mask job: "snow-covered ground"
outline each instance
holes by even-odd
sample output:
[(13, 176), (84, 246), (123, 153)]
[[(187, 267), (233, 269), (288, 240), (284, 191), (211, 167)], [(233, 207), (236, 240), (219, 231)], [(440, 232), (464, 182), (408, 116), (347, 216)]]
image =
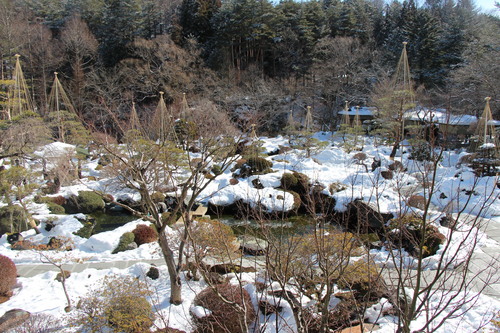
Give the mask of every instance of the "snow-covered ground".
[[(392, 147), (379, 145), (370, 138), (365, 138), (364, 151), (367, 155), (367, 169), (352, 158), (356, 151), (349, 154), (338, 147), (339, 139), (331, 138), (329, 133), (316, 133), (315, 138), (329, 142), (328, 147), (310, 157), (306, 157), (301, 151), (295, 150), (266, 158), (273, 162), (273, 172), (258, 177), (265, 189), (256, 189), (251, 183), (256, 176), (240, 179), (237, 185), (229, 185), (233, 174), (228, 170), (209, 185), (200, 197), (215, 204), (227, 205), (239, 199), (254, 206), (258, 204), (270, 211), (286, 211), (292, 209), (293, 196), (275, 188), (280, 186), (281, 175), (287, 171), (296, 171), (306, 174), (312, 182), (323, 185), (327, 196), (330, 183), (340, 183), (346, 185), (346, 190), (332, 194), (336, 201), (336, 210), (343, 211), (348, 203), (358, 198), (377, 205), (383, 213), (416, 210), (401, 201), (401, 193), (424, 194), (424, 190), (420, 185), (427, 169), (424, 163), (407, 160), (408, 153), (398, 157), (407, 168), (407, 172), (396, 172), (392, 180), (384, 179), (381, 174), (391, 162), (388, 157)], [(79, 273), (73, 273), (67, 282), (68, 292), (75, 303), (104, 277), (110, 274), (144, 276), (149, 268), (148, 260), (162, 258), (159, 246), (155, 243), (145, 244), (136, 249), (112, 254), (122, 234), (144, 221), (136, 220), (114, 230), (98, 234), (86, 239), (72, 234), (83, 226), (76, 215), (52, 215), (44, 204), (29, 203), (29, 208), (35, 219), (42, 221), (41, 234), (36, 235), (33, 231), (23, 232), (25, 239), (45, 245), (53, 236), (63, 236), (71, 240), (74, 250), (70, 252), (52, 252), (48, 255), (52, 258), (69, 264), (83, 260), (88, 263), (133, 260), (144, 261), (122, 270), (114, 268), (97, 270), (89, 269)], [(445, 153), (436, 171), (436, 193), (433, 197), (430, 218), (446, 237), (450, 230), (436, 223), (443, 215), (443, 210), (452, 213), (461, 211), (500, 223), (500, 190), (495, 177), (476, 178), (471, 170), (464, 165), (457, 167), (460, 158), (467, 153), (450, 151)], [(34, 313), (43, 313), (53, 315), (63, 321), (70, 316), (64, 312), (66, 301), (61, 284), (55, 280), (56, 272), (47, 272), (30, 278), (18, 278), (18, 284), (11, 299), (0, 305), (0, 315), (13, 308), (21, 308)], [(164, 264), (160, 268), (160, 279), (147, 281), (155, 291), (152, 301), (169, 326), (189, 332), (192, 327), (190, 308), (195, 295), (206, 287), (205, 283), (184, 280), (183, 296), (184, 302), (179, 307), (169, 304), (169, 287), (167, 270)], [(469, 332), (479, 327), (500, 309), (500, 300), (481, 295), (472, 309), (463, 309), (465, 314), (447, 319), (446, 324), (439, 328), (439, 332)], [(463, 224), (457, 227), (464, 232), (455, 232), (435, 255), (425, 259), (426, 270), (435, 268), (445, 244), (459, 254), (452, 259), (457, 266), (468, 254), (466, 237), (478, 239), (477, 250), (482, 246), (499, 246), (481, 231)], [(138, 194), (116, 187), (111, 179), (101, 179), (96, 161), (88, 161), (83, 167), (83, 175), (97, 177), (61, 189), (60, 195), (68, 196), (82, 190), (99, 190), (111, 194), (116, 198), (138, 198)], [(291, 309), (281, 303), (284, 309), (279, 320), (261, 315), (256, 326), (263, 332), (292, 332), (295, 326)], [(0, 254), (8, 256), (17, 264), (40, 264), (40, 254), (33, 251), (12, 251), (5, 235), (0, 238)], [(390, 316), (380, 317), (380, 310), (389, 306), (382, 301), (368, 310), (366, 316), (381, 325), (381, 332), (394, 332), (396, 319)], [(54, 143), (38, 151), (37, 155), (56, 159), (59, 154), (74, 154), (74, 147), (59, 143)], [(267, 153), (276, 150), (278, 146), (289, 144), (285, 137), (272, 138), (260, 138)], [(369, 252), (380, 265), (391, 266), (390, 254), (384, 248)], [(256, 306), (257, 299), (267, 296), (258, 293), (250, 283), (247, 288)], [(262, 278), (258, 273), (244, 273), (243, 280), (251, 283)], [(374, 157), (381, 160), (382, 167), (372, 172), (370, 165)], [(56, 227), (49, 231), (44, 230), (44, 221), (53, 220)], [(409, 267), (415, 264), (408, 254), (400, 258)], [(429, 304), (429, 308), (436, 306), (442, 299), (437, 296)], [(424, 313), (415, 323), (415, 329), (426, 318)], [(79, 329), (66, 327), (63, 332), (75, 332)], [(156, 324), (163, 327), (165, 322), (159, 319)]]

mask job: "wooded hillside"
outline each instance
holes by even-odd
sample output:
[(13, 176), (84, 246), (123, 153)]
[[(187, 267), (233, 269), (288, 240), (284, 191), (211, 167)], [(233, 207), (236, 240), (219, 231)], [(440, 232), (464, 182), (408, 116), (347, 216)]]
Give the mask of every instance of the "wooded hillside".
[(455, 113), (479, 114), (484, 106), (484, 97), (491, 96), (492, 113), (498, 118), (500, 109), (500, 21), (498, 17), (478, 12), (471, 0), (427, 0), (420, 7), (413, 0), (387, 3), (379, 0), (334, 0), (273, 3), (267, 0), (37, 0), (0, 0), (0, 48), (2, 67), (2, 89), (7, 86), (15, 64), (15, 54), (20, 54), (25, 75), (39, 112), (47, 108), (53, 72), (57, 71), (78, 113), (88, 125), (100, 130), (109, 129), (112, 117), (126, 119), (134, 101), (139, 117), (143, 120), (149, 119), (158, 100), (158, 93), (164, 90), (166, 103), (179, 113), (183, 92), (187, 94), (190, 106), (215, 106), (228, 114), (241, 107), (252, 111), (255, 118), (267, 120), (258, 127), (263, 131), (274, 132), (289, 110), (311, 105), (317, 117), (322, 112), (328, 115), (343, 107), (346, 100), (352, 105), (371, 105), (370, 96), (376, 83), (390, 76), (393, 72), (404, 41), (408, 42), (408, 57), (414, 81), (425, 90), (425, 103), (430, 106), (447, 108)]

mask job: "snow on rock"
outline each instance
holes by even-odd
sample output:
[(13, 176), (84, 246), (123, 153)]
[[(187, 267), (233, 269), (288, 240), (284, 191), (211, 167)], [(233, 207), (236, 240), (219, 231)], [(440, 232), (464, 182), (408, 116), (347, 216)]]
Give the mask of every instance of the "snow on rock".
[(212, 311), (204, 307), (200, 306), (193, 306), (190, 308), (190, 312), (195, 316), (198, 318), (202, 318), (208, 316), (212, 314)]
[(81, 245), (81, 249), (93, 252), (98, 252), (113, 251), (118, 245), (120, 237), (126, 232), (130, 232), (135, 229), (138, 224), (149, 224), (138, 218), (138, 220), (128, 223), (111, 231), (105, 232), (100, 233), (92, 236), (86, 241)]
[(57, 158), (65, 156), (73, 156), (76, 152), (76, 147), (73, 145), (60, 142), (54, 142), (44, 146), (38, 150), (34, 152), (35, 155), (49, 159), (53, 158)]

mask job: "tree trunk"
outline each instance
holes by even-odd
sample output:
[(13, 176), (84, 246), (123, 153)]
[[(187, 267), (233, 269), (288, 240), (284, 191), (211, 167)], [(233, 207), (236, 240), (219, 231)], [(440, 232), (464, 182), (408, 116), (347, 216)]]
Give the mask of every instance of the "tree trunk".
[(170, 303), (174, 305), (178, 305), (182, 303), (182, 297), (181, 293), (182, 287), (180, 276), (180, 270), (177, 268), (181, 266), (179, 263), (178, 267), (175, 262), (174, 254), (169, 245), (167, 236), (163, 230), (159, 236), (159, 244), (161, 248), (167, 266), (170, 279), (171, 290), (170, 295)]

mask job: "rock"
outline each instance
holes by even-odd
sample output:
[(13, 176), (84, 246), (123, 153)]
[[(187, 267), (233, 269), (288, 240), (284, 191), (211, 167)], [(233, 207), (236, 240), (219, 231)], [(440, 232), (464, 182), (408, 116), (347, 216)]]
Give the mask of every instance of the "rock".
[(394, 161), (393, 163), (388, 166), (389, 170), (394, 171), (406, 171), (406, 169), (403, 164), (399, 161)]
[(381, 171), (381, 176), (385, 179), (389, 180), (393, 179), (394, 175), (393, 176), (393, 171), (389, 170), (385, 170), (387, 171)]
[(217, 264), (212, 266), (208, 267), (208, 271), (213, 272), (220, 274), (236, 273), (249, 272), (256, 272), (256, 269), (253, 267), (244, 267), (240, 265), (232, 264)]
[(57, 275), (55, 279), (56, 281), (61, 282), (63, 281), (63, 275), (64, 273), (64, 279), (68, 279), (71, 275), (71, 272), (66, 270), (64, 270), (62, 274), (60, 271)]
[(259, 178), (256, 178), (251, 181), (253, 186), (255, 187), (253, 188), (260, 189), (264, 189), (264, 187)]
[(245, 255), (258, 256), (264, 255), (268, 245), (267, 241), (257, 238), (245, 236), (243, 236), (238, 238), (238, 239), (240, 243), (240, 249)]
[(363, 161), (367, 159), (368, 157), (366, 153), (362, 152), (359, 152), (355, 154), (352, 158), (358, 162), (358, 163)]
[(376, 170), (379, 167), (381, 167), (381, 160), (377, 158), (374, 158), (374, 159), (371, 165), (372, 171), (372, 172)]
[(14, 233), (7, 236), (7, 242), (12, 245), (19, 241), (23, 241), (24, 239), (24, 237), (19, 233)]
[(15, 327), (18, 326), (24, 322), (30, 317), (30, 313), (24, 310), (20, 309), (13, 309), (8, 311), (1, 317), (0, 318), (0, 332), (6, 332), (7, 330)]
[(36, 246), (35, 244), (30, 241), (26, 240), (21, 240), (23, 241), (19, 241), (12, 245), (11, 244), (11, 249), (14, 250), (20, 250), (18, 251), (25, 250), (30, 250), (35, 248)]
[(229, 184), (232, 185), (237, 185), (239, 182), (239, 180), (235, 178), (231, 178), (229, 181)]
[(283, 307), (278, 305), (272, 304), (268, 301), (264, 299), (265, 300), (260, 300), (258, 304), (259, 309), (263, 315), (267, 316), (268, 315), (281, 313), (283, 309)]
[(408, 206), (419, 209), (423, 210), (425, 209), (426, 201), (425, 197), (424, 197), (420, 195), (413, 195), (409, 197), (407, 202)]
[(129, 250), (133, 250), (138, 248), (138, 247), (137, 243), (133, 242), (131, 243), (129, 243), (126, 247), (125, 251)]

